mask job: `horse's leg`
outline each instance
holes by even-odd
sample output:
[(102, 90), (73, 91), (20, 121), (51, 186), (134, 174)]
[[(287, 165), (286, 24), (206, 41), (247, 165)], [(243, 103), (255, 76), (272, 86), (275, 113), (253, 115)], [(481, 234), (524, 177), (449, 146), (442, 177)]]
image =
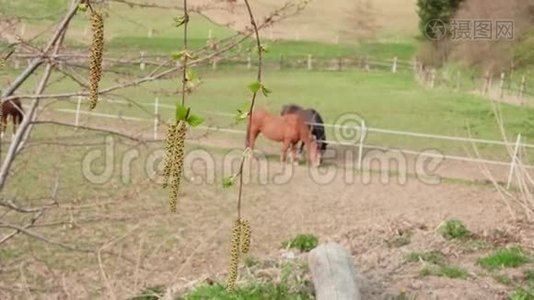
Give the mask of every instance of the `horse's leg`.
[(4, 112), (4, 114), (2, 114), (0, 121), (1, 132), (0, 133), (0, 139), (4, 139), (5, 132), (7, 125), (7, 117)]
[(303, 155), (303, 152), (305, 144), (302, 140), (300, 143), (299, 153), (298, 151), (299, 159), (299, 160), (302, 159)]
[(252, 159), (253, 157), (253, 152), (255, 144), (256, 139), (260, 132), (260, 131), (254, 128), (251, 128), (248, 142), (249, 152), (249, 159)]
[(296, 148), (296, 144), (298, 143), (294, 143), (292, 144), (291, 145), (291, 151), (292, 157), (292, 161), (294, 165), (298, 165), (299, 163), (299, 159), (297, 157)]
[(13, 131), (12, 134), (12, 139), (13, 141), (16, 133), (18, 120), (18, 115), (16, 115), (12, 116)]
[(287, 159), (287, 152), (290, 146), (290, 145), (289, 141), (284, 140), (283, 145), (282, 153), (281, 156), (280, 160), (282, 164), (286, 163)]

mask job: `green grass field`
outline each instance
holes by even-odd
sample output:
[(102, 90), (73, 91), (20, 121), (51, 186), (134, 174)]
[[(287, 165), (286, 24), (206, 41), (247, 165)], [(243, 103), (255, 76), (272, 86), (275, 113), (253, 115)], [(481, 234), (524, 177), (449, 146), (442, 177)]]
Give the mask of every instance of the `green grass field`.
[[(260, 96), (257, 104), (277, 114), (283, 104), (293, 103), (315, 108), (321, 113), (326, 123), (337, 124), (339, 118), (345, 113), (357, 113), (365, 120), (368, 127), (430, 134), (468, 137), (467, 124), (471, 126), (472, 135), (478, 138), (500, 140), (500, 135), (488, 100), (466, 93), (459, 93), (443, 88), (429, 89), (419, 86), (410, 72), (391, 73), (387, 72), (342, 71), (266, 70), (263, 81), (273, 92), (268, 98)], [(187, 101), (193, 109), (208, 119), (211, 125), (228, 126), (232, 121), (231, 117), (216, 114), (232, 114), (249, 101), (250, 94), (246, 86), (254, 79), (255, 71), (237, 70), (233, 67), (214, 71), (208, 68), (201, 68), (197, 71), (203, 82)], [(120, 94), (141, 105), (128, 106), (120, 103), (101, 103), (94, 112), (147, 119), (147, 125), (153, 117), (153, 103), (157, 96), (162, 105), (160, 112), (164, 121), (173, 118), (173, 106), (179, 96), (159, 95), (157, 91), (162, 90), (170, 91), (177, 90), (178, 82), (177, 78), (164, 80), (122, 90)], [(367, 142), (375, 145), (415, 150), (437, 148), (448, 154), (465, 155), (466, 148), (470, 149), (470, 144), (420, 138), (371, 133)], [(532, 109), (502, 104), (507, 132), (512, 140), (519, 132), (528, 140), (534, 138)], [(79, 91), (74, 82), (58, 81), (49, 87), (48, 93)], [(505, 153), (503, 147), (479, 145), (484, 154), (501, 159)], [(76, 99), (54, 103), (49, 108), (76, 109)], [(114, 75), (106, 75), (103, 79), (102, 87), (113, 85), (119, 78)], [(32, 91), (37, 75), (23, 87), (28, 92)], [(331, 128), (328, 132), (330, 139), (335, 139)], [(112, 95), (111, 100), (121, 100)], [(237, 128), (245, 128), (243, 123)]]
[[(462, 92), (454, 92), (453, 84), (432, 90), (422, 87), (415, 81), (411, 72), (404, 70), (396, 74), (381, 71), (369, 72), (354, 70), (340, 72), (336, 71), (277, 70), (268, 67), (264, 75), (265, 84), (274, 92), (269, 98), (260, 97), (258, 104), (278, 113), (282, 104), (297, 103), (307, 107), (314, 107), (320, 112), (327, 123), (334, 123), (342, 114), (351, 112), (361, 114), (369, 127), (423, 133), (466, 137), (468, 122), (475, 137), (487, 139), (500, 139), (488, 100), (469, 94), (473, 87), (468, 71), (463, 71)], [(171, 10), (164, 11), (156, 9), (133, 9), (125, 10), (123, 5), (111, 4), (106, 22), (106, 51), (109, 56), (138, 55), (140, 50), (150, 54), (168, 55), (182, 48), (182, 28), (174, 28), (172, 19), (178, 14)], [(204, 83), (191, 96), (189, 100), (194, 110), (204, 115), (214, 125), (224, 125), (232, 122), (231, 118), (209, 114), (209, 112), (224, 113), (233, 113), (250, 99), (250, 95), (245, 86), (255, 78), (254, 70), (246, 70), (244, 66), (222, 65), (216, 72), (205, 66), (197, 70)], [(395, 56), (402, 60), (410, 60), (417, 50), (417, 42), (413, 39), (398, 41), (343, 42), (337, 45), (310, 41), (265, 41), (268, 51), (265, 55), (266, 64), (278, 61), (282, 55), (288, 58), (305, 58), (309, 53), (318, 58), (346, 56), (369, 56), (381, 60), (390, 60)], [(179, 79), (172, 78), (122, 90), (120, 94), (142, 105), (135, 106), (113, 103), (101, 103), (94, 112), (150, 119), (153, 113), (152, 103), (157, 96), (160, 100), (162, 118), (167, 119), (172, 118), (173, 110), (165, 107), (174, 104), (179, 96), (169, 96), (169, 91), (178, 91)], [(413, 150), (436, 148), (448, 154), (464, 155), (470, 144), (380, 134), (370, 134), (367, 143)], [(529, 140), (533, 138), (531, 109), (502, 105), (507, 131), (511, 138), (520, 133)], [(232, 30), (219, 26), (200, 16), (194, 14), (190, 27), (191, 48), (201, 47), (206, 44), (208, 31), (211, 30), (214, 38), (224, 38), (233, 34)], [(88, 42), (89, 37), (84, 37), (83, 33), (87, 23), (87, 16), (80, 14), (73, 21), (67, 40), (70, 44), (80, 46)], [(48, 93), (78, 91), (78, 87), (70, 80), (55, 75), (56, 82), (48, 87)], [(504, 148), (500, 146), (481, 146), (483, 153), (491, 157), (504, 157)], [(100, 87), (104, 88), (126, 78), (108, 73), (104, 77)], [(5, 84), (17, 73), (13, 70), (4, 70), (0, 75), (0, 83)], [(76, 100), (53, 104), (52, 108), (72, 109), (76, 108)], [(32, 92), (37, 77), (33, 75), (20, 91)], [(57, 11), (61, 1), (48, 6), (35, 8), (48, 13)], [(24, 9), (19, 5), (7, 5), (9, 13), (21, 13)], [(142, 16), (157, 15), (148, 27)], [(139, 74), (135, 67), (121, 67), (119, 70)], [(152, 39), (146, 36), (150, 28), (156, 30)], [(159, 89), (167, 91), (166, 95), (157, 94)], [(457, 69), (443, 70), (453, 75)], [(42, 20), (30, 26), (51, 22)], [(333, 130), (327, 133), (333, 138)]]

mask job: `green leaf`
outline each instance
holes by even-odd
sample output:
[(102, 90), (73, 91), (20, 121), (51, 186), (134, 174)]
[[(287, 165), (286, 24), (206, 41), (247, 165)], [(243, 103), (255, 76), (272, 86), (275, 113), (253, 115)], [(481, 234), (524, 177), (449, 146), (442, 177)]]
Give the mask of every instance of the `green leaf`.
[(186, 19), (185, 18), (184, 16), (180, 16), (182, 17), (178, 17), (174, 18), (174, 23), (175, 21), (174, 25), (175, 27), (179, 27), (183, 25), (184, 24)]
[(269, 94), (273, 92), (267, 88), (266, 87), (262, 85), (261, 89), (264, 96), (267, 97), (268, 97)]
[(195, 115), (190, 114), (189, 118), (187, 120), (190, 126), (195, 127), (203, 123), (204, 121), (204, 119), (202, 117)]
[(248, 115), (248, 111), (246, 111), (236, 110), (238, 111), (235, 117), (235, 120), (239, 122), (240, 121), (242, 121), (246, 119)]
[(190, 109), (182, 105), (178, 105), (176, 109), (176, 119), (179, 120), (186, 120), (186, 116), (189, 110)]
[(223, 186), (224, 188), (228, 188), (232, 186), (233, 186), (234, 182), (234, 176), (230, 176), (223, 179)]
[(265, 53), (269, 52), (268, 51), (268, 49), (267, 45), (265, 45), (261, 44), (260, 47), (260, 51), (261, 51)]
[(187, 81), (194, 81), (196, 78), (196, 72), (192, 69), (188, 69), (186, 76)]
[(180, 60), (184, 55), (186, 53), (183, 49), (182, 51), (173, 52), (171, 55), (172, 59), (176, 60)]
[(81, 3), (83, 4), (79, 4), (77, 8), (77, 10), (79, 10), (81, 12), (86, 12), (88, 7), (86, 3)]
[(236, 109), (237, 112), (235, 116), (235, 120), (238, 122), (244, 120), (248, 117), (249, 109), (249, 103), (247, 102), (243, 104), (240, 109)]
[(262, 85), (259, 81), (256, 81), (248, 85), (249, 90), (253, 93), (254, 93), (258, 92)]

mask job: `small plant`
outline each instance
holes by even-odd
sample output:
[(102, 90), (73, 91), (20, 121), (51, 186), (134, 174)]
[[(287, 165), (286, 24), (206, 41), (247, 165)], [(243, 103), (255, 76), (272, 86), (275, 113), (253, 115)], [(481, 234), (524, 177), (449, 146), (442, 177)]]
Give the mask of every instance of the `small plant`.
[(494, 280), (504, 285), (509, 285), (507, 286), (513, 285), (514, 282), (513, 281), (509, 276), (502, 274), (494, 274), (493, 276)]
[(400, 235), (393, 238), (389, 240), (386, 240), (386, 243), (389, 247), (393, 247), (398, 248), (410, 244), (411, 240), (411, 232), (405, 232)]
[(445, 256), (440, 252), (435, 250), (427, 252), (413, 252), (407, 255), (406, 259), (410, 262), (417, 262), (421, 261), (437, 265), (441, 265), (444, 264), (445, 260)]
[(282, 247), (285, 248), (296, 248), (303, 252), (308, 252), (310, 251), (318, 245), (318, 239), (315, 235), (311, 234), (300, 234), (291, 240), (282, 242)]
[(525, 278), (525, 279), (530, 285), (534, 287), (534, 270), (528, 270), (524, 272)]
[(500, 249), (493, 253), (478, 260), (478, 262), (483, 268), (487, 269), (510, 268), (515, 268), (527, 263), (532, 260), (526, 255), (523, 252), (520, 248), (516, 247)]
[(534, 291), (520, 287), (516, 289), (509, 297), (510, 300), (534, 300)]
[(479, 239), (472, 239), (468, 240), (465, 240), (461, 242), (460, 247), (468, 251), (474, 251), (486, 249), (490, 248), (491, 246), (489, 243), (483, 240)]
[(393, 300), (408, 300), (415, 299), (415, 297), (411, 297), (404, 288), (400, 291), (399, 295), (397, 295), (393, 297)]
[(463, 279), (467, 278), (469, 275), (466, 270), (459, 267), (453, 266), (431, 265), (423, 267), (420, 273), (421, 276), (432, 276), (445, 277), (454, 279), (458, 278)]
[(193, 291), (186, 295), (176, 298), (180, 300), (202, 300), (206, 299), (229, 300), (265, 299), (282, 300), (302, 300), (313, 299), (309, 294), (301, 292), (291, 292), (286, 284), (277, 284), (270, 282), (253, 282), (246, 285), (240, 286), (236, 286), (233, 291), (229, 292), (224, 285), (219, 283), (211, 285), (203, 285), (198, 287)]
[(447, 220), (446, 222), (441, 225), (439, 229), (440, 229), (441, 235), (445, 238), (450, 240), (453, 239), (464, 239), (470, 237), (472, 234), (462, 222), (458, 220)]
[(159, 286), (146, 287), (139, 295), (129, 299), (132, 300), (156, 300), (161, 299), (161, 298), (164, 294), (165, 290), (165, 286), (161, 286), (157, 285)]
[(254, 257), (249, 255), (244, 257), (244, 262), (245, 266), (249, 268), (259, 265), (261, 263)]
[(425, 267), (420, 271), (420, 276), (435, 276), (453, 278), (467, 278), (469, 275), (467, 271), (459, 267), (451, 266), (446, 265), (446, 258), (442, 252), (436, 250), (426, 252), (413, 252), (407, 255), (406, 260), (410, 262), (422, 262), (426, 263)]

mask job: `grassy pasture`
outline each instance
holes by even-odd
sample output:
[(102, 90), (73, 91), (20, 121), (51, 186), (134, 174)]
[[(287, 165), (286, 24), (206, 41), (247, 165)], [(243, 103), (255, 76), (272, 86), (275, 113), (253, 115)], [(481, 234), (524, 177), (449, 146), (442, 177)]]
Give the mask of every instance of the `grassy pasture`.
[[(368, 127), (432, 134), (466, 137), (468, 123), (474, 136), (478, 138), (499, 140), (499, 133), (488, 100), (465, 93), (458, 93), (445, 89), (426, 89), (419, 86), (408, 71), (399, 73), (351, 71), (332, 71), (266, 70), (264, 82), (274, 92), (267, 98), (260, 96), (258, 104), (277, 114), (282, 104), (293, 103), (315, 108), (321, 113), (326, 123), (333, 124), (345, 113), (357, 113), (365, 120)], [(232, 68), (222, 68), (214, 72), (208, 68), (200, 68), (198, 72), (204, 83), (191, 95), (189, 102), (193, 109), (208, 119), (208, 125), (228, 127), (233, 122), (232, 117), (217, 114), (232, 114), (249, 100), (249, 93), (245, 86), (254, 75), (253, 71), (239, 70)], [(94, 112), (147, 119), (146, 127), (150, 128), (154, 110), (153, 105), (155, 97), (159, 97), (162, 120), (169, 120), (174, 116), (172, 107), (179, 97), (170, 95), (158, 95), (159, 90), (178, 91), (177, 79), (169, 79), (123, 90), (119, 93), (136, 102), (139, 106), (113, 102), (100, 104)], [(420, 138), (371, 133), (368, 137), (367, 143), (380, 146), (414, 150), (434, 148), (452, 155), (465, 155), (470, 148), (470, 144)], [(529, 140), (534, 139), (532, 109), (502, 104), (502, 108), (509, 136), (512, 140), (515, 135), (520, 133)], [(478, 145), (487, 158), (503, 159), (504, 150), (503, 146)], [(63, 80), (50, 85), (48, 93), (78, 91), (74, 83)], [(68, 101), (62, 100), (50, 104), (50, 109), (76, 109), (76, 99)], [(102, 87), (112, 85), (118, 78), (113, 75), (106, 75), (103, 80)], [(32, 91), (37, 74), (22, 87), (27, 93)], [(331, 128), (327, 132), (329, 139), (335, 140), (334, 132)], [(73, 114), (62, 112), (63, 116), (75, 118)], [(244, 124), (239, 124), (236, 128), (244, 129)], [(115, 101), (121, 98), (111, 96)], [(82, 110), (87, 109), (84, 102)]]

